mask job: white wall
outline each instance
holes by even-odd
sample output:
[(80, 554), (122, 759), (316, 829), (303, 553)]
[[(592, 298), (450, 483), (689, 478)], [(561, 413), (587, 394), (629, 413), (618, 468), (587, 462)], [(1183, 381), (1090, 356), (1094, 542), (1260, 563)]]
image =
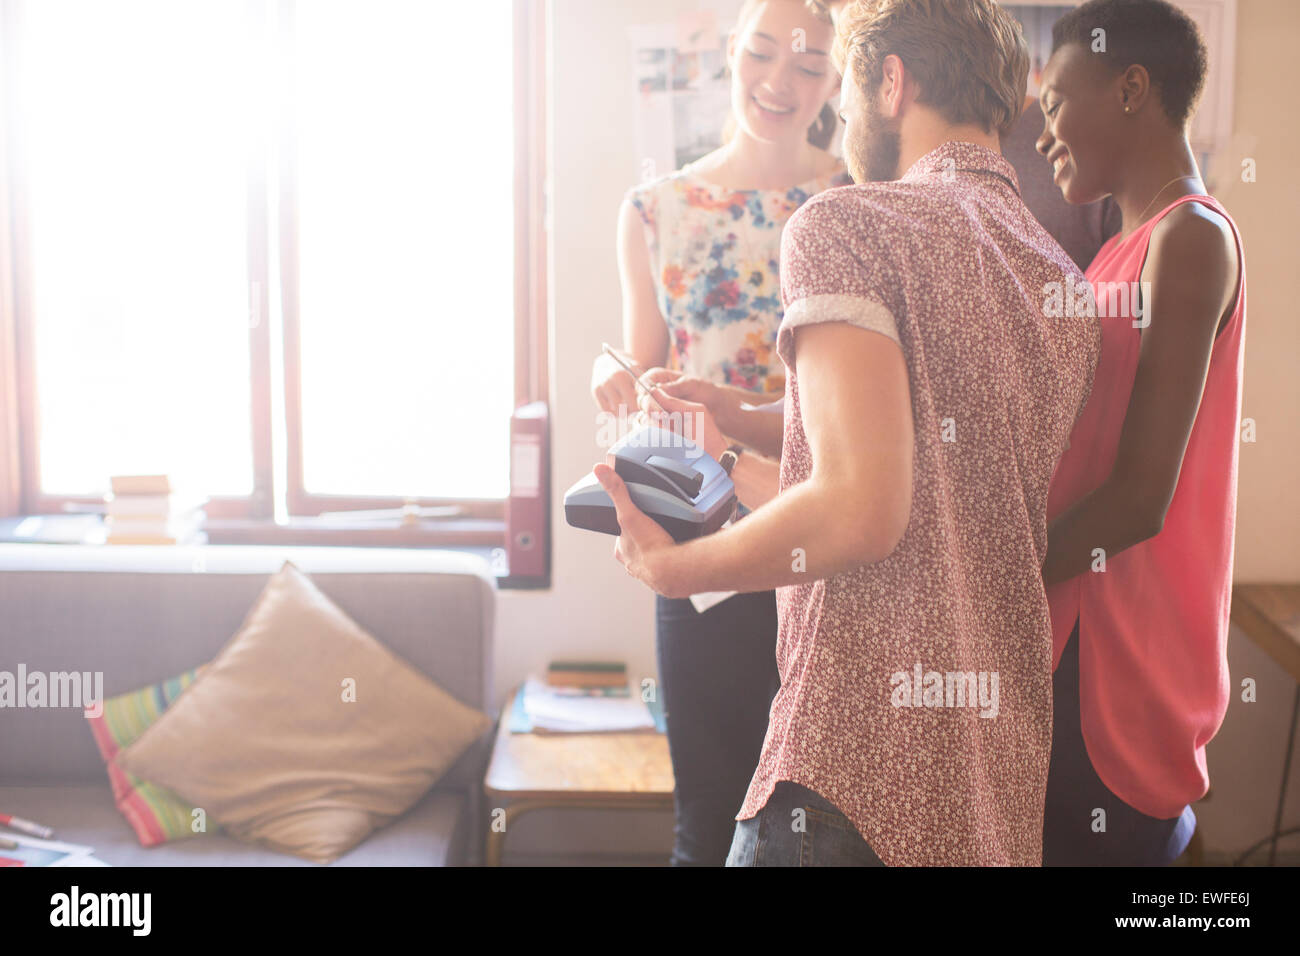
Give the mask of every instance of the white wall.
[(635, 183), (636, 161), (632, 144), (634, 96), (626, 26), (659, 21), (691, 3), (659, 0), (558, 0), (553, 4), (551, 52), (551, 311), (553, 588), (548, 592), (503, 592), (497, 648), (498, 691), (503, 695), (526, 675), (559, 655), (625, 658), (633, 676), (654, 676), (653, 595), (629, 578), (612, 556), (614, 538), (571, 529), (563, 520), (562, 493), (603, 457), (597, 442), (596, 410), (589, 393), (591, 364), (603, 341), (621, 342), (620, 292), (614, 244), (617, 210), (625, 191)]
[[(613, 537), (570, 529), (563, 520), (562, 493), (603, 457), (597, 442), (596, 410), (589, 393), (591, 364), (603, 341), (621, 342), (621, 303), (614, 242), (618, 203), (637, 179), (633, 118), (635, 95), (627, 26), (662, 22), (695, 5), (688, 0), (556, 0), (552, 5), (550, 56), (551, 196), (551, 367), (553, 587), (549, 592), (502, 592), (496, 648), (497, 692), (502, 698), (531, 671), (542, 671), (550, 659), (561, 657), (622, 659), (634, 678), (657, 676), (654, 658), (653, 595), (627, 575), (613, 557)], [(591, 814), (573, 812), (522, 817), (507, 847), (540, 852), (561, 846), (568, 852), (669, 852), (671, 815), (623, 813)]]
[[(1295, 223), (1300, 216), (1300, 182), (1294, 174), (1294, 158), (1300, 151), (1300, 129), (1290, 97), (1300, 83), (1300, 64), (1294, 52), (1300, 41), (1300, 4), (1275, 0), (1238, 0), (1234, 139), (1222, 159), (1224, 174), (1218, 196), (1240, 226), (1246, 253), (1248, 298), (1243, 416), (1256, 419), (1258, 441), (1241, 445), (1234, 578), (1239, 582), (1300, 581), (1300, 517), (1296, 476), (1300, 471), (1300, 314), (1300, 269), (1296, 269)], [(1234, 627), (1228, 641), (1232, 696), (1224, 726), (1206, 749), (1212, 788), (1210, 801), (1196, 807), (1209, 853), (1242, 850), (1272, 829), (1296, 682)], [(1295, 754), (1283, 827), (1300, 824), (1300, 754)], [(1249, 676), (1258, 682), (1258, 700), (1252, 704), (1241, 701), (1241, 681)], [(1241, 163), (1246, 157), (1256, 160), (1257, 181), (1241, 182)], [(1292, 862), (1300, 862), (1300, 841), (1293, 837), (1280, 843)]]

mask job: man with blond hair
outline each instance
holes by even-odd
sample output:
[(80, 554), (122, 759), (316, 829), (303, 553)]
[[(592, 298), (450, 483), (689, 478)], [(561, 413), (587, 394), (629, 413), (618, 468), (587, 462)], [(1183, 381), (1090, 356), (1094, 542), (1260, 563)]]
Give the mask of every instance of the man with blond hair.
[(1017, 24), (992, 0), (875, 0), (842, 11), (835, 53), (841, 71), (845, 158), (856, 184), (813, 197), (790, 219), (783, 238), (781, 268), (784, 314), (777, 345), (788, 372), (779, 495), (732, 527), (680, 546), (632, 504), (622, 481), (603, 463), (596, 471), (615, 503), (622, 532), (615, 552), (629, 572), (663, 595), (778, 587), (780, 686), (761, 757), (741, 811), (729, 865), (1039, 865), (1051, 734), (1051, 629), (1040, 571), (1046, 548), (1046, 500), (1052, 472), (1090, 387), (1099, 341), (1096, 319), (1045, 315), (1043, 289), (1083, 278), (1021, 201), (1015, 172), (999, 153), (999, 139), (1021, 115), (1029, 59)]

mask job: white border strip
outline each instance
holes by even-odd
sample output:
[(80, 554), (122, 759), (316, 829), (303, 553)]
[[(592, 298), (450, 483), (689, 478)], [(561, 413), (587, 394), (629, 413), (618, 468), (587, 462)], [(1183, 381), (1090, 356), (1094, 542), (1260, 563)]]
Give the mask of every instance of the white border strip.
[(778, 335), (778, 346), (787, 333), (797, 327), (831, 321), (841, 321), (883, 335), (901, 346), (895, 319), (890, 311), (879, 302), (862, 296), (843, 294), (820, 294), (797, 300), (785, 311)]

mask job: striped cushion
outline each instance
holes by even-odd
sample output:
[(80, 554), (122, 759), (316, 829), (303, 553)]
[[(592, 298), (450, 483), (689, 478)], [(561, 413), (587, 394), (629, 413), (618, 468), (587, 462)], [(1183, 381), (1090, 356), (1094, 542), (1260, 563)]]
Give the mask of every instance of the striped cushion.
[(142, 845), (147, 847), (196, 835), (191, 826), (191, 807), (171, 791), (143, 780), (119, 768), (113, 759), (117, 753), (137, 739), (197, 677), (202, 670), (202, 665), (152, 686), (108, 699), (104, 703), (102, 717), (87, 717), (94, 738), (106, 765), (116, 805), (133, 829)]

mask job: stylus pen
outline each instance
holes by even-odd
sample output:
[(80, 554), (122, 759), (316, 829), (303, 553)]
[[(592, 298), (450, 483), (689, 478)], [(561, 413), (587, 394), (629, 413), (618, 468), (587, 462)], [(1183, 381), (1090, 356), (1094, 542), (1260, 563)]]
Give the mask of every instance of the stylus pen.
[(42, 839), (51, 839), (55, 833), (51, 828), (17, 817), (0, 813), (0, 823), (16, 830), (21, 831)]
[(630, 374), (638, 388), (642, 390), (659, 409), (666, 414), (670, 414), (654, 397), (651, 389), (640, 378), (629, 364), (607, 343), (602, 343), (602, 351), (613, 359), (626, 371)]

